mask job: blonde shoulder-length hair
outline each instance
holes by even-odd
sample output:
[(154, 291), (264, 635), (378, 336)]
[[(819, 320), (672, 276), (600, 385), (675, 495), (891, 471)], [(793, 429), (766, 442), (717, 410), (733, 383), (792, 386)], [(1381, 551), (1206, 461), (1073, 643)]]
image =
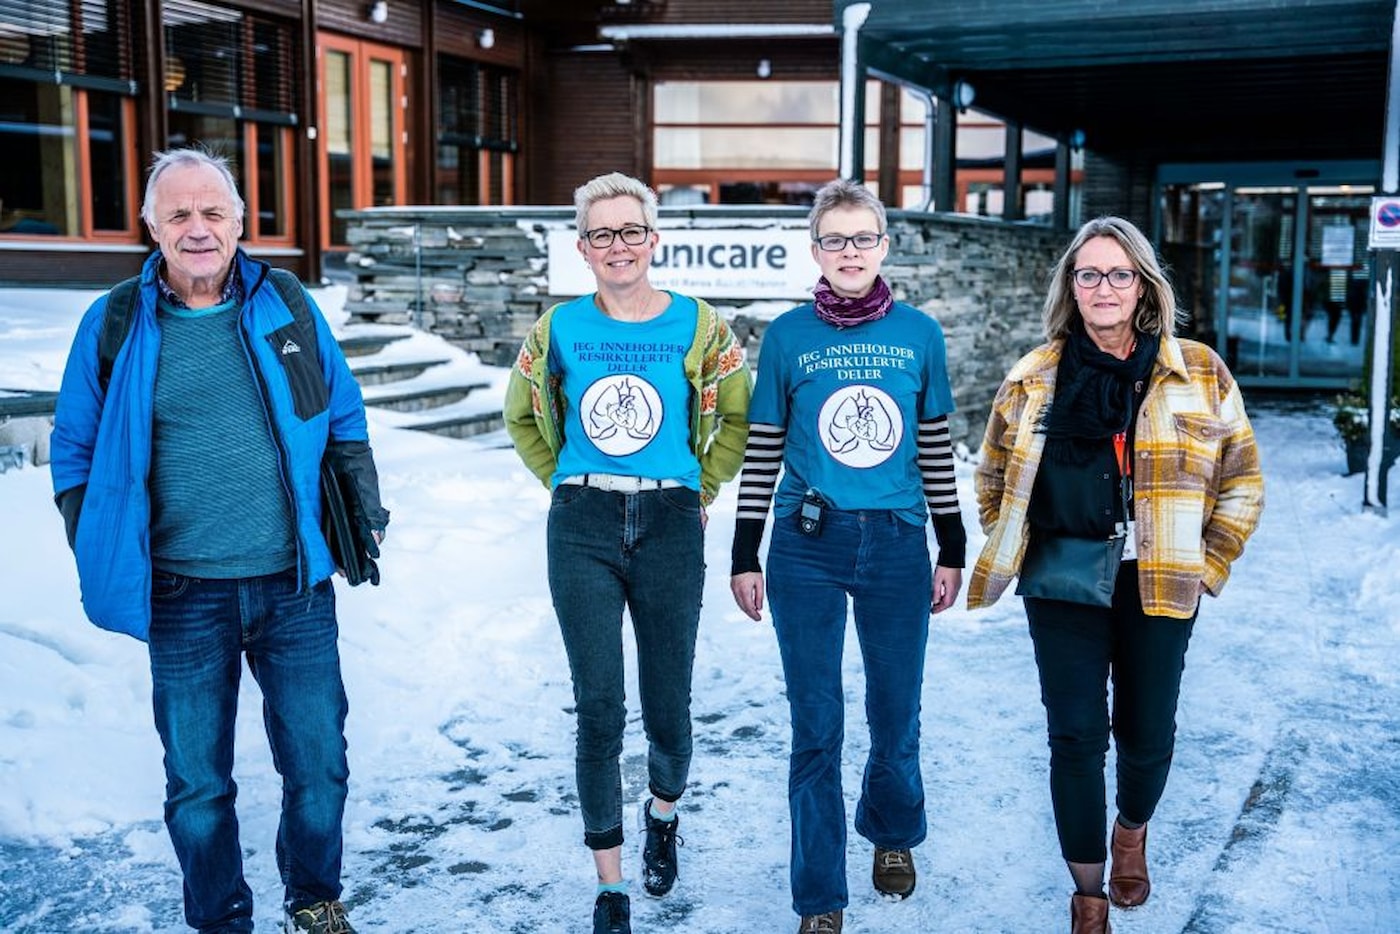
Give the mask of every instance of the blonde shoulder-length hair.
[(1173, 288), (1157, 258), (1156, 252), (1147, 238), (1134, 224), (1120, 217), (1100, 216), (1083, 224), (1053, 268), (1042, 315), (1046, 339), (1053, 340), (1066, 337), (1078, 312), (1072, 278), (1076, 254), (1087, 242), (1098, 237), (1110, 237), (1122, 247), (1142, 281), (1143, 292), (1134, 314), (1133, 328), (1148, 334), (1172, 336), (1181, 315)]

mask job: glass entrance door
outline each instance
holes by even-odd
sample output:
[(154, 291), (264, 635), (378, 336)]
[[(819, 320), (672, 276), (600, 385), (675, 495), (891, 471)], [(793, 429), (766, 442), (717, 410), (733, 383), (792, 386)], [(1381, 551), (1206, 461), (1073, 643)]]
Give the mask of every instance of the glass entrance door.
[(1186, 320), (1181, 333), (1214, 345), (1243, 385), (1327, 388), (1349, 386), (1360, 377), (1369, 324), (1368, 311), (1370, 258), (1365, 246), (1372, 187), (1313, 181), (1309, 184), (1245, 184), (1249, 176), (1295, 174), (1272, 166), (1263, 171), (1241, 165), (1212, 181), (1164, 183), (1160, 188), (1158, 242), (1171, 273)]
[(405, 129), (406, 73), (404, 53), (398, 49), (321, 33), (318, 40), (321, 46), (321, 131), (319, 144), (322, 172), (321, 224), (323, 247), (343, 246), (346, 242), (346, 222), (335, 215), (341, 209), (400, 204), (406, 200), (407, 143)]
[(1287, 377), (1292, 370), (1292, 347), (1295, 330), (1295, 260), (1297, 240), (1299, 191), (1295, 188), (1236, 188), (1233, 193), (1230, 220), (1229, 262), (1226, 295), (1227, 346), (1233, 370), (1238, 376)]
[(1344, 187), (1308, 189), (1305, 287), (1299, 355), (1299, 374), (1306, 377), (1352, 377), (1361, 371), (1366, 330), (1369, 283), (1369, 265), (1366, 247), (1371, 188)]

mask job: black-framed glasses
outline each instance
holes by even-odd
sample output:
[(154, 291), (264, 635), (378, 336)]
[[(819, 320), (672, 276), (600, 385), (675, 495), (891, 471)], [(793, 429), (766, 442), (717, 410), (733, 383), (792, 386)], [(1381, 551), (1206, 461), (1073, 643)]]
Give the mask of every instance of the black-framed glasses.
[(1075, 284), (1081, 288), (1090, 289), (1096, 288), (1106, 278), (1113, 289), (1127, 289), (1135, 283), (1139, 275), (1138, 271), (1134, 269), (1121, 267), (1105, 271), (1090, 267), (1082, 267), (1072, 271), (1071, 276)]
[(884, 236), (884, 233), (863, 232), (850, 236), (831, 234), (817, 237), (813, 240), (823, 252), (836, 252), (844, 250), (848, 244), (852, 244), (858, 249), (865, 250), (877, 247)]
[(601, 227), (585, 231), (583, 235), (587, 242), (595, 248), (602, 249), (612, 246), (616, 238), (620, 237), (623, 243), (630, 246), (639, 246), (645, 243), (652, 230), (649, 226), (632, 224), (619, 228), (609, 228)]

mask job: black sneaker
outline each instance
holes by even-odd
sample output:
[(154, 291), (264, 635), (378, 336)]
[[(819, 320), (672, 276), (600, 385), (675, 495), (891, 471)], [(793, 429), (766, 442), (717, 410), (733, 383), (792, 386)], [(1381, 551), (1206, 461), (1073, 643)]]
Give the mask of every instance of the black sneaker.
[(642, 805), (642, 824), (646, 837), (643, 852), (643, 883), (648, 894), (658, 897), (663, 896), (672, 889), (678, 874), (677, 847), (684, 843), (677, 833), (679, 820), (677, 815), (670, 822), (651, 817), (651, 798)]
[(631, 934), (629, 897), (625, 893), (606, 891), (599, 894), (596, 900), (593, 915), (593, 934)]
[(348, 919), (344, 906), (338, 901), (331, 900), (313, 904), (288, 915), (285, 922), (285, 933), (290, 934), (357, 934)]

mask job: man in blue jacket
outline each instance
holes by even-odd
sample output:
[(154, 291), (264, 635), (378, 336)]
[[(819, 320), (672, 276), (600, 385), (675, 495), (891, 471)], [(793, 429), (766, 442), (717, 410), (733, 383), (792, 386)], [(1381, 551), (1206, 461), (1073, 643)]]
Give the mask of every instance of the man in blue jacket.
[(53, 485), (77, 561), (85, 612), (96, 625), (147, 641), (150, 652), (155, 720), (165, 751), (167, 826), (183, 872), (186, 921), (200, 932), (252, 932), (252, 893), (244, 878), (232, 775), (234, 731), (242, 658), (263, 691), (265, 727), (285, 791), (276, 848), (284, 886), (287, 931), (353, 934), (341, 902), (342, 819), (349, 775), (344, 730), (347, 706), (340, 668), (332, 575), (337, 568), (320, 529), (320, 464), (326, 453), (353, 478), (372, 539), (380, 542), (388, 517), (380, 502), (361, 393), (327, 324), (304, 291), (311, 335), (270, 280), (270, 268), (237, 248), (245, 208), (225, 159), (185, 148), (156, 155), (141, 213), (159, 250), (146, 261), (130, 305), (115, 299), (111, 310), (129, 306), (129, 328), (114, 358), (102, 360), (103, 324), (113, 292), (97, 300), (80, 323), (62, 381), (51, 446)]

